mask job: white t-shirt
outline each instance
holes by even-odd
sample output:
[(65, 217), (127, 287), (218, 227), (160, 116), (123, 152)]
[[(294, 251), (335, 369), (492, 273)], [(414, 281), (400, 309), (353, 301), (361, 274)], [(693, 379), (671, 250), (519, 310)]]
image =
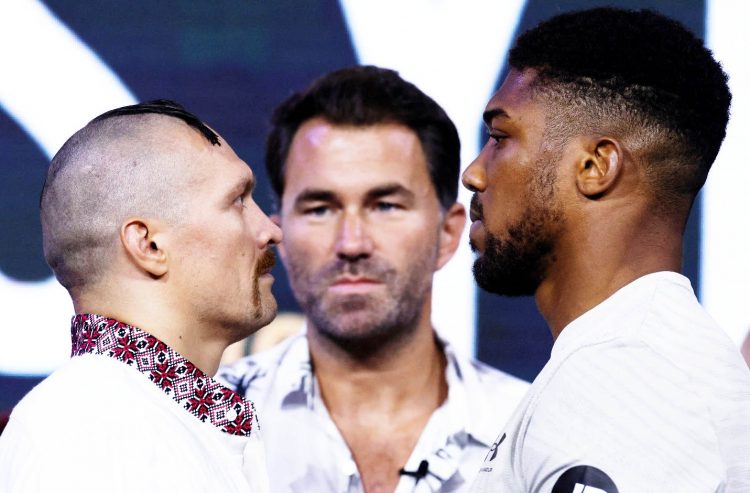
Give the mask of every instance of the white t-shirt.
[[(230, 367), (221, 368), (217, 377), (255, 403), (260, 411), (269, 469), (271, 489), (275, 493), (359, 493), (364, 490), (360, 475), (350, 450), (323, 403), (312, 367), (306, 336), (299, 335), (264, 353), (244, 359)], [(403, 469), (416, 473), (423, 460), (427, 466), (424, 477), (417, 479), (413, 476), (402, 475), (396, 489), (396, 493), (449, 492), (466, 492), (488, 448), (495, 436), (498, 424), (509, 418), (528, 388), (528, 383), (482, 364), (456, 355), (449, 345), (444, 344), (447, 365), (445, 373), (448, 386), (448, 398), (432, 415)]]
[[(212, 404), (213, 397), (195, 391), (193, 376), (181, 373), (185, 366), (180, 366), (177, 374), (166, 375), (171, 379), (173, 392), (181, 401), (168, 394), (137, 367), (103, 354), (84, 354), (76, 356), (33, 389), (13, 410), (8, 424), (0, 438), (0, 491), (5, 492), (196, 492), (239, 492), (264, 493), (268, 491), (264, 452), (258, 434), (255, 418), (245, 426), (253, 429), (244, 434), (234, 434), (223, 431), (216, 424), (229, 412)], [(146, 361), (147, 353), (134, 349), (132, 355), (157, 369), (160, 360)], [(217, 389), (215, 381), (201, 380), (197, 387)], [(199, 406), (206, 406), (205, 420), (201, 420), (188, 407), (197, 412)], [(235, 394), (231, 402), (244, 405), (245, 401)], [(168, 373), (178, 366), (166, 364)]]
[(555, 342), (550, 360), (539, 375), (527, 395), (490, 450), (471, 490), (478, 493), (491, 492), (555, 493), (750, 492), (750, 373), (738, 350), (698, 303), (687, 278), (672, 272), (659, 272), (637, 279), (568, 325)]

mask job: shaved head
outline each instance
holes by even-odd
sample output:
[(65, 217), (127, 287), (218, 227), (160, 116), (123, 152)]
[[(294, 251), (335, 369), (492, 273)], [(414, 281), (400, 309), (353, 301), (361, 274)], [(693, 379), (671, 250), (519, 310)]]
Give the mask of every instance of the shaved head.
[(199, 120), (174, 102), (156, 101), (117, 109), (101, 115), (71, 137), (54, 157), (50, 165), (41, 198), (41, 217), (45, 258), (61, 284), (69, 290), (82, 288), (85, 284), (99, 281), (115, 257), (121, 225), (128, 217), (145, 217), (174, 224), (179, 222), (187, 201), (180, 198), (189, 190), (191, 173), (186, 172), (194, 164), (191, 158), (203, 148), (221, 144), (217, 136)]

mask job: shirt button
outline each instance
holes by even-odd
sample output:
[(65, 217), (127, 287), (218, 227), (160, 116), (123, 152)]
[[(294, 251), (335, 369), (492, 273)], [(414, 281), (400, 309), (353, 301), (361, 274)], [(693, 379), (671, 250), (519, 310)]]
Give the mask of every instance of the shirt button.
[(230, 421), (234, 421), (237, 417), (237, 412), (233, 409), (229, 409), (225, 415), (226, 419)]

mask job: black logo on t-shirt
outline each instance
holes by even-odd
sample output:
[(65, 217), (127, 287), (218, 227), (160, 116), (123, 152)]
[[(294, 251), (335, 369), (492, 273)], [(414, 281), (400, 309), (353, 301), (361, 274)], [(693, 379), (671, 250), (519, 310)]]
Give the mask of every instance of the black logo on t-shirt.
[(619, 493), (615, 484), (609, 476), (601, 470), (591, 466), (576, 466), (569, 469), (560, 476), (554, 486), (551, 493)]
[(497, 455), (497, 450), (500, 445), (506, 438), (506, 434), (504, 432), (500, 438), (494, 442), (485, 458), (485, 462), (491, 461), (495, 459)]

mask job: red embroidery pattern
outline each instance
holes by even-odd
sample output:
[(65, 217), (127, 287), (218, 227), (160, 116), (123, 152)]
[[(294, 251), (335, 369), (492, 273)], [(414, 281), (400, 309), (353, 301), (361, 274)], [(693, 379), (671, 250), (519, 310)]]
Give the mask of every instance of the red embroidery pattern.
[(109, 318), (92, 314), (79, 314), (72, 318), (71, 332), (73, 357), (85, 354), (99, 354), (111, 357), (136, 368), (186, 410), (203, 422), (208, 421), (224, 432), (236, 435), (250, 436), (255, 425), (255, 410), (253, 404), (207, 375), (164, 343), (153, 336), (137, 328)]

